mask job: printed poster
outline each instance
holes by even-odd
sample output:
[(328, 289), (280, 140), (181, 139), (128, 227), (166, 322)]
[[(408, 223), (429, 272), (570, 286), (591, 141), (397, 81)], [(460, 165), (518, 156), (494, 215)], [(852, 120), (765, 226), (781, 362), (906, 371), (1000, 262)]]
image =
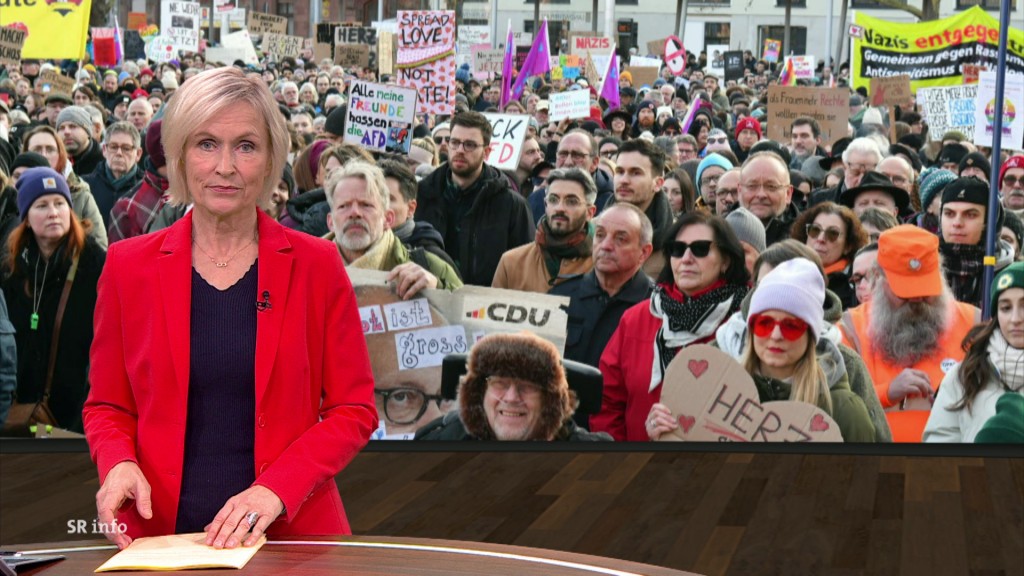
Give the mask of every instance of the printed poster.
[[(1024, 137), (1024, 79), (1024, 75), (1009, 73), (1005, 77), (1001, 145), (1003, 149), (1020, 150)], [(975, 100), (975, 124), (973, 136), (974, 143), (980, 146), (991, 147), (993, 142), (996, 110), (996, 71), (984, 71), (979, 74), (978, 91)]]
[(200, 3), (174, 0), (163, 0), (161, 7), (161, 35), (168, 39), (175, 50), (179, 50), (195, 52), (199, 52), (200, 22)]

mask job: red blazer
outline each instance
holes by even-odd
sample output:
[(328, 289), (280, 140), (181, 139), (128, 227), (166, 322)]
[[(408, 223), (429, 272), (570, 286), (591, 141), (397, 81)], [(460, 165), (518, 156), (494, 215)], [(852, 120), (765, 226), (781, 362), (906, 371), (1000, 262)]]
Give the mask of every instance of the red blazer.
[[(269, 488), (284, 501), (285, 513), (268, 528), (269, 535), (347, 534), (351, 532), (333, 477), (364, 447), (377, 424), (371, 369), (354, 294), (337, 249), (331, 243), (285, 228), (260, 212), (259, 217), (258, 294), (268, 291), (272, 308), (257, 315), (256, 375), (255, 484)], [(130, 500), (117, 515), (132, 537), (171, 534), (175, 529), (183, 463), (190, 362), (191, 212), (169, 229), (112, 244), (99, 282), (90, 373), (91, 389), (82, 414), (86, 436), (102, 483), (113, 466), (124, 461), (137, 462), (152, 487), (153, 519), (143, 520)]]

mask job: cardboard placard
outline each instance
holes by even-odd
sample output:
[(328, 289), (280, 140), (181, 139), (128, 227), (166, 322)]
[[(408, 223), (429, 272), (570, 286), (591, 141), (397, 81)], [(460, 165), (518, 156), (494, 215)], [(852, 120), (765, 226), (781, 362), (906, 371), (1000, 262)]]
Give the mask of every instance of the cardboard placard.
[(979, 82), (979, 75), (982, 70), (986, 70), (988, 67), (974, 64), (962, 64), (961, 69), (963, 76), (963, 84), (975, 84)]
[[(1006, 72), (1004, 82), (1004, 98), (1002, 114), (1002, 148), (1019, 150), (1024, 139), (1024, 75)], [(974, 143), (980, 146), (990, 147), (993, 145), (994, 123), (996, 112), (996, 74), (993, 70), (981, 72), (975, 102), (975, 128), (973, 136)]]
[(370, 50), (369, 46), (356, 44), (340, 44), (335, 46), (334, 62), (346, 68), (357, 67), (363, 68), (370, 66)]
[(501, 73), (504, 60), (504, 50), (499, 49), (495, 50), (487, 49), (473, 50), (473, 69), (475, 72), (494, 73)]
[(659, 77), (660, 70), (656, 67), (632, 67), (627, 68), (631, 75), (633, 80), (632, 86), (635, 88), (639, 88), (645, 85), (651, 87)]
[[(372, 27), (352, 26), (339, 26), (334, 28), (333, 47), (333, 54), (336, 59), (338, 55), (338, 47), (344, 45), (361, 45), (366, 47), (366, 63), (360, 66), (378, 70), (378, 30)], [(349, 52), (347, 57), (351, 62), (355, 57), (355, 52)], [(359, 50), (361, 62), (363, 50)]]
[(929, 127), (929, 140), (939, 141), (946, 132), (957, 129), (966, 135), (973, 134), (975, 121), (975, 101), (980, 84), (971, 84), (961, 86), (922, 88), (917, 91), (917, 101), (920, 106), (922, 116), (927, 120)]
[(304, 38), (299, 36), (292, 36), (275, 33), (263, 33), (261, 46), (264, 53), (270, 55), (272, 59), (279, 61), (286, 57), (299, 58), (303, 48)]
[(665, 41), (669, 39), (666, 37), (655, 40), (648, 41), (646, 46), (647, 48), (647, 56), (656, 56), (664, 54)]
[(913, 97), (910, 85), (910, 76), (905, 74), (897, 76), (872, 78), (869, 89), (871, 106), (877, 107), (884, 106), (890, 107), (897, 106), (907, 107)]
[(660, 401), (668, 407), (679, 423), (677, 430), (660, 436), (659, 441), (764, 442), (843, 442), (838, 424), (825, 411), (810, 403), (795, 401), (760, 402), (757, 389), (751, 377), (741, 365), (719, 349), (705, 345), (694, 345), (682, 349), (667, 367), (663, 383)]
[(200, 23), (201, 7), (199, 2), (192, 2), (177, 0), (164, 0), (161, 4), (161, 35), (168, 39), (175, 49), (194, 52), (199, 52)]
[(0, 27), (0, 65), (5, 65), (10, 68), (16, 68), (19, 64), (21, 60), (21, 54), (25, 39), (27, 35), (25, 31), (16, 29), (12, 27)]
[(588, 81), (589, 85), (598, 88), (602, 78), (601, 73), (597, 67), (594, 60), (590, 54), (588, 54), (585, 60), (583, 70), (584, 76)]
[(455, 11), (415, 11), (399, 10), (398, 15), (398, 57), (396, 65), (398, 69), (398, 84), (416, 89), (419, 96), (417, 106), (420, 113), (451, 114), (454, 110), (456, 90), (455, 77)]
[(345, 127), (344, 141), (373, 151), (407, 154), (411, 145), (416, 109), (416, 91), (408, 88), (357, 81), (353, 81), (350, 88)]
[(745, 70), (742, 51), (727, 51), (724, 56), (725, 60), (724, 77), (725, 82), (732, 80), (738, 81), (743, 78)]
[(149, 40), (146, 44), (146, 56), (148, 59), (158, 63), (169, 62), (178, 57), (178, 51), (170, 38), (162, 35), (159, 35)]
[(482, 44), (491, 45), (491, 32), (489, 26), (462, 25), (458, 27), (458, 42), (461, 52), (469, 53), (472, 46), (476, 46)]
[(820, 125), (822, 146), (825, 146), (846, 135), (849, 116), (849, 91), (845, 88), (830, 88), (787, 86), (768, 86), (768, 138), (777, 142), (790, 142), (790, 128), (792, 121), (801, 116), (813, 117)]
[(64, 76), (53, 70), (44, 70), (39, 76), (36, 83), (38, 91), (45, 95), (52, 93), (57, 93), (71, 96), (73, 92), (75, 83), (74, 79)]
[(565, 92), (552, 93), (549, 98), (550, 107), (549, 114), (549, 118), (551, 122), (557, 122), (563, 119), (577, 119), (588, 118), (590, 114), (590, 94), (588, 90), (577, 90)]
[(396, 34), (390, 31), (380, 30), (378, 33), (378, 74), (394, 74), (394, 65), (396, 58), (397, 46), (395, 40)]
[(570, 37), (569, 53), (574, 55), (583, 56), (589, 54), (602, 55), (606, 55), (610, 54), (614, 45), (612, 38), (601, 36), (586, 36), (574, 35)]
[(525, 140), (527, 129), (529, 125), (529, 116), (508, 114), (484, 113), (485, 117), (490, 121), (492, 128), (491, 151), (485, 161), (496, 168), (506, 170), (516, 170)]
[(245, 56), (241, 59), (247, 64), (258, 65), (259, 61), (248, 30), (242, 30), (231, 33), (222, 37), (222, 48), (239, 51)]
[(141, 30), (147, 26), (147, 14), (144, 12), (129, 12), (127, 18), (127, 23), (126, 30)]
[[(232, 30), (236, 30), (247, 29), (247, 11), (243, 8), (234, 8), (224, 13), (220, 13), (214, 12), (214, 27), (219, 29), (221, 27), (223, 18), (227, 14), (229, 27)], [(204, 5), (201, 9), (200, 26), (208, 29), (210, 24), (210, 13), (209, 6)]]
[(513, 32), (514, 45), (518, 47), (529, 47), (532, 45), (533, 37), (533, 33), (523, 32)]
[(266, 33), (283, 34), (287, 34), (287, 18), (271, 14), (253, 11), (248, 14), (246, 26), (251, 35), (261, 35)]

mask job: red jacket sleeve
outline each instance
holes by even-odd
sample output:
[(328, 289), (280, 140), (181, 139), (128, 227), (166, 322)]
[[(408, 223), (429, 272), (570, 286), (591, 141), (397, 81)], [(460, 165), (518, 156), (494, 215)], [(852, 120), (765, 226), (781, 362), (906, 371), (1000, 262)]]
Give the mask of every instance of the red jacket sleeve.
[(622, 369), (620, 357), (625, 330), (621, 323), (607, 344), (599, 362), (599, 367), (603, 376), (603, 397), (601, 411), (590, 419), (590, 424), (592, 431), (609, 433), (618, 442), (626, 441), (626, 431), (625, 418), (627, 399), (628, 395)]

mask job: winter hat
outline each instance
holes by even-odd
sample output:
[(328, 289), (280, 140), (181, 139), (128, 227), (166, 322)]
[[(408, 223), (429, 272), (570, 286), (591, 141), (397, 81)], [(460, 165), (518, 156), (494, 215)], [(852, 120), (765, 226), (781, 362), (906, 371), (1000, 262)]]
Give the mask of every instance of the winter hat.
[(297, 190), (293, 172), (291, 165), (286, 162), (283, 169), (282, 177), (281, 179), (286, 183), (288, 190), (288, 197), (290, 198), (295, 196)]
[(734, 167), (730, 161), (723, 156), (716, 153), (711, 153), (706, 156), (699, 164), (697, 168), (695, 182), (699, 191), (702, 173), (705, 169), (712, 166), (717, 166), (726, 171), (730, 170)]
[(989, 419), (975, 437), (975, 443), (1002, 443), (1019, 445), (1024, 442), (1024, 397), (1018, 392), (1006, 392), (996, 401), (996, 414)]
[(990, 293), (990, 310), (996, 310), (996, 305), (999, 295), (1006, 290), (1012, 288), (1024, 288), (1024, 262), (1015, 262), (1005, 268), (997, 274), (993, 281)]
[(309, 163), (309, 169), (314, 178), (317, 177), (319, 170), (319, 162), (323, 153), (330, 145), (329, 141), (321, 139), (322, 140), (317, 140), (310, 146)]
[(755, 131), (759, 140), (762, 138), (762, 130), (760, 124), (756, 119), (750, 117), (746, 117), (739, 120), (736, 125), (734, 136), (737, 138), (742, 131), (746, 129), (750, 129)]
[(941, 203), (943, 206), (949, 202), (968, 202), (988, 207), (989, 186), (982, 180), (975, 177), (960, 177), (948, 183), (942, 190)]
[(630, 85), (631, 87), (633, 83), (633, 79), (630, 71), (624, 71), (619, 74), (620, 80), (624, 79), (628, 81)]
[(967, 167), (974, 167), (982, 169), (987, 178), (991, 172), (991, 165), (985, 155), (980, 152), (972, 152), (968, 154), (960, 161), (958, 169), (958, 175), (964, 171)]
[(447, 122), (442, 122), (434, 127), (431, 133), (432, 137), (436, 136), (440, 131), (445, 130), (450, 130), (450, 124)]
[(657, 107), (654, 101), (648, 100), (644, 100), (638, 104), (636, 110), (636, 118), (639, 118), (639, 114), (641, 110), (650, 110), (656, 117)]
[(15, 169), (23, 167), (29, 168), (38, 167), (50, 167), (49, 161), (40, 154), (33, 152), (24, 152), (17, 155), (12, 162), (10, 169), (13, 174)]
[(738, 207), (731, 212), (725, 217), (725, 221), (729, 224), (740, 241), (745, 242), (754, 248), (759, 254), (766, 249), (766, 235), (764, 227), (761, 221), (750, 211), (742, 207)]
[(870, 108), (866, 109), (862, 118), (862, 125), (869, 125), (884, 126), (884, 122), (880, 111), (876, 108)]
[(347, 112), (347, 105), (340, 105), (331, 111), (327, 117), (324, 126), (324, 131), (332, 135), (339, 137), (344, 137), (345, 119)]
[(69, 206), (72, 204), (70, 190), (64, 176), (47, 166), (30, 168), (21, 174), (16, 184), (17, 190), (17, 204), (21, 220), (24, 221), (31, 206), (40, 197), (53, 194), (60, 194), (65, 198)]
[(77, 106), (69, 106), (61, 111), (57, 118), (56, 127), (59, 129), (64, 123), (69, 122), (82, 127), (88, 134), (92, 135), (92, 123), (90, 114), (83, 107)]
[(166, 165), (166, 160), (165, 153), (161, 139), (162, 125), (162, 119), (151, 122), (146, 131), (145, 142), (146, 151), (154, 168), (159, 168)]
[(468, 83), (471, 77), (470, 71), (466, 68), (461, 68), (456, 71), (456, 81), (462, 82), (463, 84)]
[(969, 153), (966, 147), (956, 143), (951, 143), (942, 147), (941, 151), (938, 157), (936, 164), (940, 166), (946, 163), (952, 163), (959, 165), (960, 161)]
[(1019, 154), (1010, 157), (1002, 166), (1000, 170), (998, 182), (999, 188), (1002, 189), (1005, 175), (1009, 169), (1016, 168), (1024, 168), (1024, 155)]
[(477, 438), (491, 440), (496, 439), (484, 410), (484, 400), (487, 389), (487, 378), (495, 376), (521, 379), (539, 386), (542, 392), (542, 412), (534, 433), (536, 438), (547, 438), (553, 436), (567, 419), (571, 417), (577, 405), (575, 394), (570, 391), (558, 350), (552, 343), (528, 332), (513, 333), (496, 333), (488, 335), (476, 342), (470, 351), (466, 374), (461, 382), (458, 397), (460, 405), (460, 415), (468, 433)]
[(906, 144), (897, 143), (890, 145), (889, 150), (890, 156), (903, 156), (906, 161), (911, 164), (912, 168), (916, 173), (920, 173), (922, 166), (919, 155)]
[(957, 178), (956, 174), (948, 170), (935, 168), (931, 168), (922, 173), (920, 184), (920, 192), (922, 209), (925, 210), (930, 206), (937, 194), (948, 184)]
[(810, 326), (809, 334), (813, 337), (820, 333), (824, 322), (825, 283), (821, 271), (816, 265), (806, 258), (796, 258), (780, 264), (761, 279), (752, 296), (748, 316), (748, 324), (757, 314), (770, 310), (777, 310), (786, 312), (802, 320)]

